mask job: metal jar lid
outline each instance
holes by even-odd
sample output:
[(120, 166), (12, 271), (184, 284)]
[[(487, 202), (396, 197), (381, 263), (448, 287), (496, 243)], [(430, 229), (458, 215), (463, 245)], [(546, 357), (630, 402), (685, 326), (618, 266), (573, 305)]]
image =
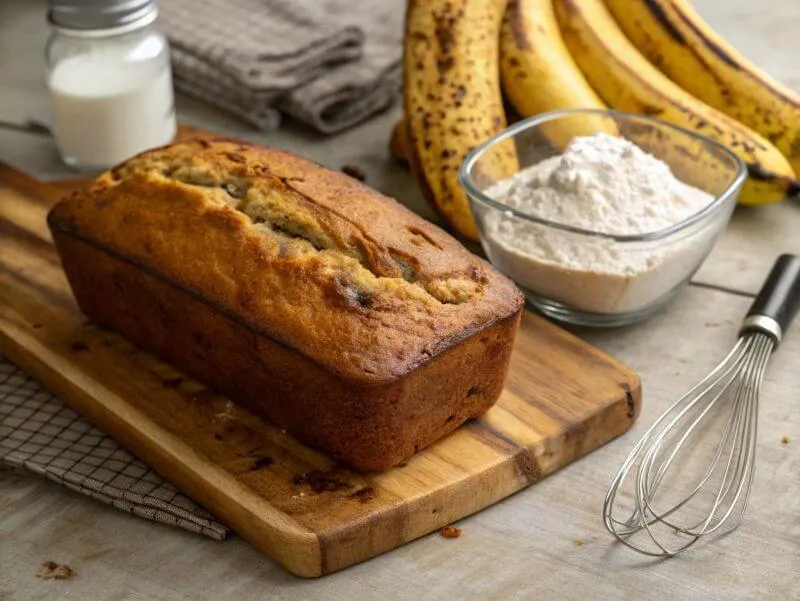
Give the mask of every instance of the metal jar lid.
[(72, 30), (91, 31), (115, 29), (152, 22), (157, 14), (156, 0), (50, 0), (50, 8), (48, 14), (48, 20), (55, 27)]

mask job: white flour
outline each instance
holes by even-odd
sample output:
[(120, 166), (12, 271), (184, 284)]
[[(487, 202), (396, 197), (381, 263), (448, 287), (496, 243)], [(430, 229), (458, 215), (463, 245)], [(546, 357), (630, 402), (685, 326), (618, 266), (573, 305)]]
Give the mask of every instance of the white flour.
[[(701, 232), (683, 232), (671, 238), (648, 242), (619, 242), (615, 240), (569, 233), (521, 219), (508, 212), (494, 212), (486, 218), (484, 241), (489, 258), (521, 285), (542, 296), (584, 311), (603, 313), (613, 313), (636, 310), (654, 301), (677, 285), (697, 267), (711, 244), (718, 228), (706, 228)], [(600, 133), (593, 136), (575, 138), (562, 155), (545, 160), (485, 189), (487, 195), (522, 213), (590, 231), (619, 235), (631, 235), (655, 232), (683, 221), (714, 201), (711, 195), (676, 179), (667, 165), (625, 139)]]

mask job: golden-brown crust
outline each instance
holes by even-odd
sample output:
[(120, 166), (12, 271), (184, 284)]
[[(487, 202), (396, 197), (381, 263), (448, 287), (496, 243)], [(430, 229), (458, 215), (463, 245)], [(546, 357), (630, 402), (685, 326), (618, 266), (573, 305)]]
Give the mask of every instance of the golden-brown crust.
[(345, 381), (300, 354), (217, 310), (214, 306), (154, 274), (68, 234), (56, 231), (54, 239), (70, 284), (81, 310), (98, 324), (116, 330), (133, 343), (233, 399), (309, 445), (322, 450), (340, 462), (361, 471), (383, 470), (400, 462), (491, 407), (502, 391), (520, 315), (498, 322), (444, 352), (400, 380), (380, 386)]
[(79, 237), (203, 299), (227, 315), (298, 352), (344, 380), (373, 386), (391, 383), (475, 333), (520, 312), (523, 300), (515, 286), (485, 262), (471, 254), (447, 233), (352, 178), (286, 152), (224, 140), (184, 142), (144, 153), (100, 177), (94, 184), (64, 200), (51, 213), (49, 221), (53, 230)]

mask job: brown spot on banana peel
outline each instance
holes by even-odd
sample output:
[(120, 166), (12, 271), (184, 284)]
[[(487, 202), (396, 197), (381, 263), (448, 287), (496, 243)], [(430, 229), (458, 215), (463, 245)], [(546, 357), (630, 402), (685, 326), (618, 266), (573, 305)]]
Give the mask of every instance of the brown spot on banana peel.
[[(439, 218), (442, 224), (451, 224), (449, 216), (442, 209), (440, 204), (436, 202), (435, 195), (428, 181), (417, 150), (417, 145), (412, 142), (412, 135), (410, 127), (406, 123), (406, 136), (407, 144), (406, 148), (408, 164), (421, 190), (423, 197)], [(451, 225), (450, 231), (457, 236), (461, 236)], [(442, 201), (446, 200), (442, 197)]]
[[(673, 100), (672, 103), (674, 107), (682, 112), (691, 121), (697, 118), (694, 128), (702, 133), (702, 129), (709, 129), (721, 136), (726, 133), (718, 123), (711, 122), (693, 112), (693, 110), (679, 102)], [(750, 142), (734, 140), (730, 145), (733, 147), (741, 146), (746, 151), (751, 154), (755, 153), (757, 149), (763, 151), (769, 150), (765, 145), (756, 140)], [(638, 112), (653, 116), (660, 116), (664, 111), (662, 108), (651, 105), (641, 104)], [(567, 0), (562, 4), (571, 10), (575, 9), (577, 11), (572, 3)], [(658, 91), (649, 86), (654, 93), (658, 94)], [(643, 86), (648, 82), (642, 81)]]
[(664, 112), (662, 108), (651, 105), (642, 104), (640, 108), (642, 113), (646, 115), (653, 116), (657, 116)]
[[(722, 48), (717, 44), (707, 39), (706, 35), (693, 23), (692, 19), (685, 14), (679, 6), (673, 4), (673, 9), (677, 16), (695, 32), (702, 42), (711, 51), (727, 64), (736, 70), (744, 72), (750, 77), (768, 89), (770, 93), (784, 101), (796, 106), (799, 103), (796, 97), (788, 96), (782, 90), (777, 88), (769, 81), (764, 79), (760, 73), (744, 67)], [(729, 89), (723, 89), (721, 92), (727, 103), (732, 105), (732, 101)]]
[[(416, 177), (424, 196), (434, 210), (443, 217), (443, 224), (471, 239), (478, 235), (470, 225), (469, 207), (457, 183), (455, 173), (465, 150), (482, 140), (469, 135), (486, 129), (501, 103), (493, 95), (495, 90), (499, 93), (499, 84), (491, 71), (484, 72), (485, 65), (496, 63), (496, 56), (487, 64), (482, 47), (495, 44), (505, 6), (505, 0), (492, 0), (486, 3), (472, 0), (447, 1), (409, 0), (406, 27), (428, 30), (429, 44), (416, 44), (407, 37), (404, 52), (404, 80), (414, 82), (414, 86), (405, 86), (405, 106), (409, 121), (408, 151)], [(426, 101), (425, 92), (436, 90), (436, 101)], [(425, 121), (425, 112), (414, 111), (421, 104), (426, 106), (431, 116)], [(417, 73), (418, 65), (414, 61), (422, 57), (424, 73)], [(466, 9), (463, 15), (469, 22), (453, 16), (461, 9)], [(490, 94), (494, 106), (487, 106), (485, 101)], [(454, 127), (460, 135), (451, 137), (449, 133)], [(431, 140), (430, 148), (424, 149), (421, 143)], [(481, 33), (490, 24), (493, 31)], [(456, 60), (451, 68), (448, 58)], [(472, 127), (462, 124), (469, 121)]]
[(453, 44), (455, 41), (452, 28), (453, 23), (452, 20), (448, 19), (443, 15), (434, 15), (435, 27), (434, 33), (441, 52), (446, 54), (450, 52)]
[(694, 32), (707, 48), (717, 56), (724, 62), (734, 69), (738, 70), (742, 69), (741, 65), (720, 46), (707, 38), (703, 32), (699, 29), (692, 19), (689, 18), (675, 5), (675, 12), (684, 24)]
[(682, 45), (686, 46), (686, 40), (682, 33), (678, 29), (674, 27), (669, 18), (657, 0), (645, 0), (644, 4), (649, 11), (653, 16), (662, 26), (667, 33), (676, 41)]
[(526, 35), (524, 24), (524, 18), (522, 6), (519, 0), (510, 0), (507, 7), (505, 17), (510, 27), (516, 46), (522, 50), (531, 50), (532, 46), (530, 41)]
[[(645, 0), (645, 6), (668, 34), (680, 44), (687, 51), (694, 56), (699, 63), (703, 65), (707, 74), (714, 79), (721, 93), (727, 104), (731, 104), (730, 93), (727, 82), (692, 44), (688, 42), (683, 33), (675, 26), (663, 7), (663, 0)], [(663, 71), (664, 57), (660, 55), (647, 57)], [(693, 26), (692, 30), (699, 36), (704, 44), (708, 41), (699, 31)], [(680, 13), (681, 20), (686, 23), (688, 18)], [(679, 12), (674, 3), (670, 3), (671, 8)], [(717, 51), (711, 51), (718, 55)]]
[[(714, 132), (719, 135), (712, 136), (721, 141), (730, 140), (733, 136), (733, 141), (730, 145), (741, 149), (738, 153), (748, 163), (756, 163), (758, 149), (764, 151), (772, 149), (759, 138), (752, 139), (743, 132), (736, 133), (735, 123), (728, 116), (717, 123), (707, 117), (703, 112), (695, 113), (691, 106), (684, 106), (682, 101), (667, 97), (671, 107), (681, 112), (691, 122), (691, 127), (697, 130), (702, 130), (707, 133)], [(800, 186), (792, 175), (786, 175), (780, 172), (771, 173), (760, 164), (749, 168), (753, 184), (766, 183), (768, 189), (772, 189), (772, 199), (778, 194), (796, 193), (800, 190)], [(572, 0), (563, 0), (556, 5), (564, 11), (567, 22), (576, 15), (580, 18), (581, 11)], [(659, 90), (654, 86), (649, 85), (649, 81), (639, 79), (642, 86), (650, 89), (660, 97)], [(593, 42), (604, 46), (604, 41), (595, 32), (590, 32), (594, 37)], [(747, 201), (750, 203), (759, 204), (755, 198)], [(626, 65), (621, 63), (620, 68), (627, 69)], [(723, 132), (722, 125), (728, 126)]]
[(748, 175), (752, 180), (764, 182), (780, 182), (785, 188), (785, 193), (789, 196), (795, 196), (800, 194), (800, 180), (780, 175), (767, 170), (758, 162), (746, 163)]
[(767, 171), (758, 161), (753, 163), (748, 163), (747, 165), (748, 176), (755, 180), (767, 182), (776, 180), (779, 176), (773, 172)]
[[(437, 66), (440, 73), (447, 72), (455, 66), (455, 60), (453, 56), (445, 56), (437, 59)], [(440, 83), (444, 83), (446, 80), (440, 78)]]

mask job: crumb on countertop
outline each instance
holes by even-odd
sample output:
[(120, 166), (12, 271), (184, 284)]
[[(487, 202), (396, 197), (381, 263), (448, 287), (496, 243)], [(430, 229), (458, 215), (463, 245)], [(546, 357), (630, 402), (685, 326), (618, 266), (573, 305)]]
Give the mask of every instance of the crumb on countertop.
[(359, 167), (355, 165), (348, 165), (342, 165), (341, 171), (347, 175), (354, 178), (363, 183), (366, 179), (366, 175), (363, 170)]
[(45, 561), (36, 573), (36, 577), (43, 579), (53, 579), (62, 580), (69, 579), (76, 575), (75, 571), (66, 564), (60, 564), (53, 561)]
[(789, 437), (787, 436), (783, 436), (781, 439), (781, 443), (785, 445), (789, 443), (790, 441)]
[(460, 537), (461, 533), (461, 529), (450, 525), (446, 525), (448, 526), (443, 527), (440, 533), (443, 537), (448, 538), (456, 538)]
[(574, 546), (579, 547), (583, 546), (584, 545), (583, 541), (577, 539), (573, 539), (572, 543), (573, 543)]

